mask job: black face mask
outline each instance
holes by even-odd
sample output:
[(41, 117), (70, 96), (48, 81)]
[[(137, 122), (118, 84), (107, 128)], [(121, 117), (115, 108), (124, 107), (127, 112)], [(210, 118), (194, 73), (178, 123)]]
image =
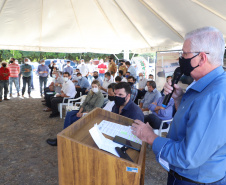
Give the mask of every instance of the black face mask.
[(2, 64), (3, 67), (6, 67), (6, 64)]
[(198, 65), (194, 67), (191, 66), (191, 60), (197, 56), (200, 54), (198, 54), (196, 55), (191, 58), (189, 58), (185, 59), (184, 57), (180, 57), (179, 59), (179, 63), (181, 70), (182, 73), (187, 76), (190, 76), (190, 74), (193, 70), (199, 66), (200, 65)]
[(126, 97), (121, 97), (115, 96), (115, 99), (114, 99), (116, 106), (122, 106), (126, 101), (126, 99), (125, 101)]
[(99, 77), (97, 76), (92, 76), (96, 79)]
[(108, 96), (109, 101), (114, 101), (115, 100), (115, 96)]
[(130, 85), (132, 87), (134, 83), (132, 82), (128, 82)]

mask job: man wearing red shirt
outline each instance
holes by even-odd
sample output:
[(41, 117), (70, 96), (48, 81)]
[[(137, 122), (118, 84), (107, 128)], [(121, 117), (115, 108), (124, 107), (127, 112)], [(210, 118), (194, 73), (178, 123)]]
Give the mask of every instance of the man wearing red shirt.
[(8, 89), (9, 81), (10, 72), (9, 69), (5, 66), (7, 65), (6, 62), (3, 61), (2, 63), (2, 67), (0, 69), (0, 102), (2, 102), (2, 91), (4, 87), (4, 100), (10, 100), (8, 99), (7, 98)]
[(15, 86), (17, 91), (17, 95), (20, 96), (19, 91), (19, 83), (18, 78), (20, 71), (20, 66), (17, 64), (16, 63), (15, 59), (13, 58), (10, 59), (10, 65), (9, 63), (8, 67), (10, 71), (9, 83), (10, 89), (10, 97), (12, 97), (12, 90), (13, 82)]
[(102, 60), (101, 58), (100, 63), (98, 66), (99, 72), (99, 76), (101, 79), (102, 81), (105, 75), (105, 71), (107, 70), (107, 66), (103, 63), (103, 58)]

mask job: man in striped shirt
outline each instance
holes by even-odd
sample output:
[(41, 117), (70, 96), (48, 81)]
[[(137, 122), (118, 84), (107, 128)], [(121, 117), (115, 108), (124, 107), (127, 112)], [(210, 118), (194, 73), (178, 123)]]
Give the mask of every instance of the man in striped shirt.
[(20, 66), (17, 64), (16, 63), (15, 58), (11, 58), (10, 61), (10, 65), (9, 63), (8, 68), (10, 71), (9, 81), (10, 91), (10, 97), (12, 97), (12, 90), (13, 82), (15, 86), (17, 91), (17, 96), (20, 96), (19, 91), (19, 83), (18, 78), (20, 71)]

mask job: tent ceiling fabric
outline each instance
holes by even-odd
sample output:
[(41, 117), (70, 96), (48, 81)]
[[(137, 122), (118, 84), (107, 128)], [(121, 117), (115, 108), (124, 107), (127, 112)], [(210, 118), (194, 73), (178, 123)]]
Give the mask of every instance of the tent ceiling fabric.
[(0, 0), (0, 49), (7, 49), (32, 51), (63, 52), (73, 53), (84, 52), (107, 53), (118, 53), (124, 50), (130, 50), (136, 53), (145, 53), (155, 51), (172, 49), (176, 47), (181, 47), (185, 33), (197, 28), (205, 26), (213, 26), (221, 30), (226, 39), (226, 21), (225, 0), (172, 0), (168, 1), (164, 0), (18, 0)]

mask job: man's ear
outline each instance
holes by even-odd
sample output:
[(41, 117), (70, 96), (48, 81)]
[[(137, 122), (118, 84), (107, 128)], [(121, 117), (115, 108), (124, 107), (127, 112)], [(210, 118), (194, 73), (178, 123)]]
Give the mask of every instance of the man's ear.
[(200, 55), (201, 59), (199, 63), (199, 66), (201, 66), (205, 64), (208, 60), (207, 55), (205, 52), (201, 52)]

